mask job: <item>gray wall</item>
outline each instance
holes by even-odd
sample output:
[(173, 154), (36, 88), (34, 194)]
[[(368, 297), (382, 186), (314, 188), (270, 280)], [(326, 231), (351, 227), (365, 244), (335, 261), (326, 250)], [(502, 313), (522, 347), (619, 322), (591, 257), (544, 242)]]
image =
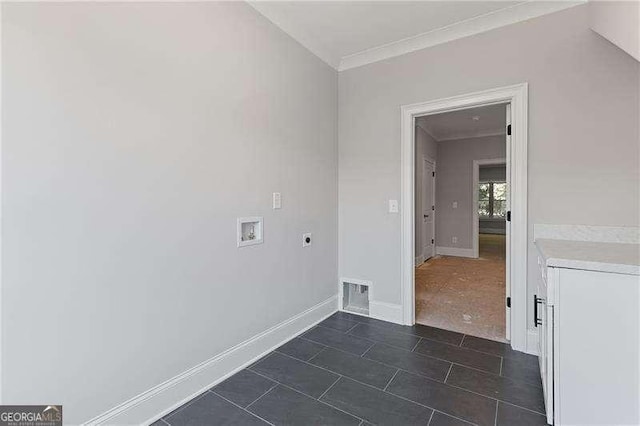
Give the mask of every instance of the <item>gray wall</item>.
[[(2, 228), (2, 391), (5, 404), (50, 402), (64, 405), (66, 423), (77, 424), (337, 294), (337, 75), (334, 71), (244, 3), (78, 3), (2, 3)], [(236, 217), (248, 215), (264, 215), (265, 244), (236, 249)], [(283, 210), (271, 211), (271, 192), (282, 191)], [(314, 232), (313, 246), (301, 249), (302, 232)]]
[[(422, 193), (423, 195), (422, 183), (423, 173), (422, 160), (425, 156), (435, 161), (437, 160), (437, 143), (435, 139), (419, 126), (416, 126), (415, 131), (415, 195), (415, 218), (422, 218)], [(415, 250), (416, 256), (422, 253), (423, 245), (423, 226), (424, 222), (421, 220), (415, 220)]]
[[(438, 170), (436, 182), (436, 200), (437, 204), (436, 219), (436, 246), (441, 247), (448, 247), (466, 249), (473, 249), (473, 223), (474, 213), (473, 196), (474, 192), (473, 183), (473, 160), (504, 158), (506, 154), (505, 136), (489, 136), (485, 137), (438, 142)], [(453, 236), (457, 236), (457, 245), (451, 241)], [(457, 208), (452, 207), (455, 200), (458, 204)]]
[[(578, 6), (560, 12), (342, 72), (339, 78), (339, 168), (340, 274), (373, 280), (376, 286), (376, 299), (389, 303), (401, 303), (400, 215), (387, 214), (386, 199), (400, 199), (400, 106), (524, 82), (529, 82), (528, 217), (530, 290), (535, 282), (536, 267), (532, 231), (534, 223), (640, 226), (640, 153), (638, 117), (640, 113), (640, 63), (589, 29), (587, 6)], [(592, 202), (595, 193), (599, 202)]]
[(499, 181), (506, 182), (506, 165), (501, 165), (497, 166), (479, 166), (479, 182), (495, 181)]

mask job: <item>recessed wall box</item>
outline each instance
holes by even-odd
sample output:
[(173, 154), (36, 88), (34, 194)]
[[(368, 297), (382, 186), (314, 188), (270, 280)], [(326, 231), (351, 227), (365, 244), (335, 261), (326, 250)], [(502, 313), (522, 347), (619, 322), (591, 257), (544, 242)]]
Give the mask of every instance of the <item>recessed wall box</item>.
[(237, 219), (237, 246), (241, 247), (263, 243), (263, 217), (245, 217)]

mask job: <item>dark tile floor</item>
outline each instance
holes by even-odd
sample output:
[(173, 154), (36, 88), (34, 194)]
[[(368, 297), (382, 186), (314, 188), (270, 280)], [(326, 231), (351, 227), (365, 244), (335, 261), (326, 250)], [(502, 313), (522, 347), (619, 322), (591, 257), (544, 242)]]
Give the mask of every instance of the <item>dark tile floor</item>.
[(408, 327), (346, 313), (338, 312), (302, 335), (290, 341), (245, 369), (159, 420), (156, 424), (176, 426), (189, 425), (422, 425), (439, 426), (452, 425), (545, 425), (543, 396), (536, 357), (513, 351), (505, 344), (420, 325)]

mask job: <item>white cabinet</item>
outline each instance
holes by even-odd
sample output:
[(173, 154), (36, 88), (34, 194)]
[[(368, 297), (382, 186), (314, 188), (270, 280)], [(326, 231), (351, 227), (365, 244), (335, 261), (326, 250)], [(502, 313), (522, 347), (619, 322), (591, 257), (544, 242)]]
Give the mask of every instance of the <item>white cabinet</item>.
[(535, 301), (532, 306), (537, 324), (540, 368), (544, 391), (548, 423), (558, 425), (640, 425), (640, 276), (632, 273), (621, 273), (548, 266), (548, 259), (541, 252), (538, 258), (539, 270)]

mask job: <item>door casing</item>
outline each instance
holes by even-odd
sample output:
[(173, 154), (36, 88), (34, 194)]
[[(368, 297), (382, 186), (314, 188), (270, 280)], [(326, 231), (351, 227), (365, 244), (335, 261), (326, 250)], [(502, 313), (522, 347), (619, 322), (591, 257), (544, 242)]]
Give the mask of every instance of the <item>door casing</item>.
[(509, 104), (511, 109), (512, 126), (511, 141), (509, 152), (511, 191), (511, 243), (509, 249), (509, 274), (511, 301), (510, 316), (510, 342), (513, 349), (532, 353), (537, 344), (528, 340), (535, 335), (528, 333), (527, 320), (527, 268), (528, 252), (527, 229), (527, 183), (528, 83), (515, 85), (466, 94), (409, 105), (401, 106), (401, 230), (401, 290), (402, 322), (407, 325), (415, 325), (415, 307), (414, 268), (415, 250), (414, 219), (415, 205), (414, 201), (415, 157), (415, 118), (425, 115), (467, 109), (473, 107), (498, 104)]

